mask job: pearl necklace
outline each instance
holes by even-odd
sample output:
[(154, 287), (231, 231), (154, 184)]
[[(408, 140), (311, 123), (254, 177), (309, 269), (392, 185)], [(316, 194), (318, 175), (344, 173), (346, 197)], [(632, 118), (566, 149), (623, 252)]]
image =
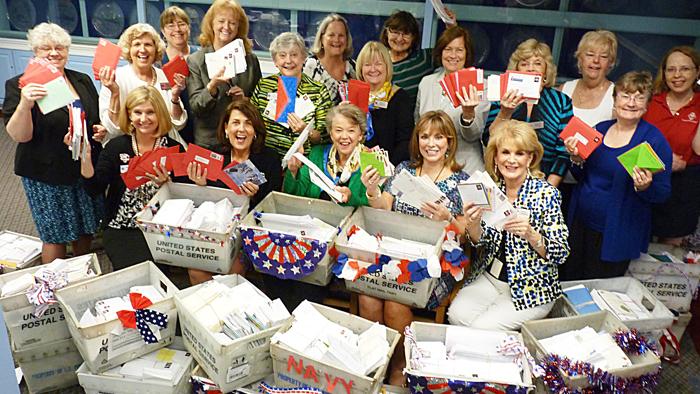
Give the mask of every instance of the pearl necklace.
[[(152, 78), (149, 84), (151, 86), (155, 86), (156, 80), (157, 75), (153, 67), (151, 65), (151, 72)], [(136, 78), (141, 80), (141, 79), (135, 72), (133, 64), (132, 63), (131, 68), (132, 72)]]
[[(141, 156), (141, 154), (139, 151), (137, 141), (135, 135), (131, 134), (132, 144), (132, 148), (134, 152), (135, 156)], [(160, 146), (162, 137), (158, 137), (154, 142), (154, 144), (152, 149), (153, 151), (156, 147)]]

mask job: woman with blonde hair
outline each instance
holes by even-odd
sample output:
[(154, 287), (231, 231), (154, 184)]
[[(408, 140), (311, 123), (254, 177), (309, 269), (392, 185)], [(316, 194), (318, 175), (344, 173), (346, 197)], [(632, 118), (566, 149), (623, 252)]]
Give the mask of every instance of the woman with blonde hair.
[(448, 317), (451, 324), (490, 330), (518, 330), (524, 322), (544, 318), (562, 293), (558, 277), (558, 265), (563, 264), (569, 254), (568, 233), (560, 207), (561, 199), (559, 191), (543, 179), (544, 175), (539, 169), (544, 150), (531, 126), (524, 122), (511, 120), (502, 122), (494, 128), (485, 153), (486, 170), (517, 211), (517, 215), (500, 228), (486, 225), (482, 220), (482, 208), (475, 206), (472, 201), (466, 201), (464, 207), (465, 216), (458, 218), (466, 228), (467, 237), (477, 251), (476, 256), (472, 256), (471, 271), (448, 311)]
[[(222, 153), (225, 149), (217, 139), (217, 131), (221, 114), (232, 101), (250, 98), (255, 87), (262, 76), (257, 56), (252, 52), (253, 46), (252, 41), (247, 36), (249, 29), (248, 19), (241, 5), (234, 0), (215, 0), (202, 20), (199, 39), (202, 49), (188, 57), (189, 74), (187, 82), (191, 110), (195, 116), (194, 131), (194, 140), (196, 145)], [(224, 77), (224, 68), (217, 70), (208, 70), (206, 62), (206, 54), (216, 52), (236, 39), (242, 39), (245, 50), (246, 71), (235, 75), (231, 79)]]
[(482, 138), (484, 145), (488, 145), (491, 130), (502, 122), (512, 119), (528, 122), (532, 125), (544, 149), (544, 153), (540, 167), (548, 182), (557, 187), (568, 170), (569, 165), (568, 156), (562, 140), (558, 136), (566, 126), (573, 115), (572, 100), (565, 94), (554, 89), (557, 72), (549, 46), (534, 39), (528, 39), (519, 45), (509, 59), (508, 70), (539, 73), (543, 76), (540, 85), (540, 97), (537, 104), (525, 103), (522, 93), (515, 90), (510, 90), (505, 93), (499, 102), (492, 103)]
[(171, 86), (165, 74), (161, 69), (154, 67), (154, 64), (162, 59), (166, 47), (158, 32), (149, 24), (139, 23), (131, 26), (124, 31), (120, 37), (119, 44), (122, 50), (122, 58), (131, 63), (111, 71), (107, 65), (98, 71), (102, 86), (99, 96), (100, 118), (102, 123), (106, 128), (106, 134), (96, 134), (96, 139), (101, 140), (104, 146), (110, 139), (120, 136), (124, 130), (121, 130), (118, 121), (123, 102), (131, 91), (140, 86), (153, 86), (160, 94), (167, 106), (174, 127), (169, 134), (171, 138), (181, 143), (185, 143), (178, 131), (185, 127), (187, 120), (187, 113), (180, 99), (180, 95), (185, 87), (185, 77), (179, 73), (175, 75), (176, 86)]
[(94, 167), (89, 152), (87, 160), (81, 162), (81, 171), (86, 188), (91, 195), (101, 195), (108, 188), (105, 206), (103, 241), (105, 250), (115, 270), (121, 269), (143, 261), (153, 259), (142, 232), (138, 229), (135, 217), (148, 203), (164, 183), (171, 181), (168, 172), (162, 164), (146, 174), (148, 182), (129, 191), (121, 175), (127, 170), (131, 159), (153, 149), (177, 146), (184, 152), (182, 145), (168, 136), (173, 127), (167, 107), (160, 91), (151, 85), (134, 88), (125, 99), (118, 123), (124, 134), (109, 141), (100, 154), (97, 163)]
[[(374, 208), (394, 211), (411, 215), (427, 217), (436, 221), (446, 221), (454, 224), (464, 232), (464, 227), (456, 217), (461, 217), (463, 203), (456, 186), (470, 177), (462, 170), (462, 165), (456, 162), (454, 153), (457, 148), (457, 135), (451, 118), (444, 111), (429, 111), (419, 118), (410, 140), (410, 161), (404, 161), (396, 167), (395, 175), (388, 180), (382, 190), (379, 186), (380, 177), (376, 169), (369, 166), (363, 171), (361, 179), (367, 189), (366, 194), (370, 206)], [(427, 202), (419, 209), (405, 203), (392, 187), (395, 178), (401, 171), (407, 171), (414, 176), (427, 176), (449, 198), (446, 205)], [(360, 316), (386, 325), (400, 332), (414, 319), (411, 306), (362, 294), (359, 298)], [(428, 302), (426, 309), (432, 309), (440, 305), (449, 294), (456, 283), (453, 276), (448, 273), (443, 273)], [(402, 385), (406, 379), (402, 372), (405, 365), (405, 359), (403, 355), (403, 341), (400, 341), (392, 359), (389, 382), (393, 385)]]
[(353, 51), (352, 39), (346, 19), (335, 13), (324, 18), (319, 27), (309, 56), (304, 65), (303, 72), (315, 80), (325, 85), (332, 101), (333, 105), (340, 104), (341, 98), (338, 89), (341, 83), (356, 78), (355, 68), (357, 63), (352, 59)]

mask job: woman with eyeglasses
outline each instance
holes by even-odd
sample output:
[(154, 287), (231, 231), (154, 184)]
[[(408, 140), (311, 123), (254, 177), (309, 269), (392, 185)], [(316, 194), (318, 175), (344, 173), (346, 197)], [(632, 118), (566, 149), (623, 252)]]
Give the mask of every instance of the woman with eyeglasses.
[(573, 115), (572, 101), (569, 96), (554, 89), (557, 72), (549, 46), (534, 39), (528, 39), (519, 45), (509, 59), (508, 70), (540, 73), (542, 77), (540, 84), (540, 97), (537, 104), (527, 103), (523, 95), (516, 90), (510, 90), (505, 93), (499, 102), (493, 102), (486, 122), (482, 139), (484, 146), (488, 145), (490, 132), (502, 122), (512, 119), (528, 122), (535, 130), (544, 149), (544, 155), (540, 164), (540, 169), (545, 175), (545, 179), (554, 186), (558, 186), (569, 167), (569, 159), (563, 142), (558, 136), (566, 126)]
[(694, 232), (700, 213), (700, 141), (700, 86), (697, 82), (700, 77), (700, 55), (694, 48), (687, 46), (680, 46), (671, 49), (661, 62), (654, 84), (655, 92), (644, 119), (659, 128), (673, 150), (672, 163), (665, 163), (672, 166), (671, 185), (671, 196), (664, 204), (654, 204), (652, 211), (652, 234), (661, 238), (661, 242), (677, 246), (681, 245), (682, 238)]
[[(599, 123), (595, 128), (603, 134), (603, 141), (585, 161), (578, 153), (576, 137), (566, 138), (565, 147), (572, 163), (571, 172), (579, 182), (572, 197), (569, 213), (569, 221), (571, 253), (567, 263), (571, 280), (603, 278), (623, 276), (627, 270), (630, 260), (638, 258), (641, 252), (647, 252), (651, 229), (651, 205), (666, 200), (670, 194), (672, 152), (670, 146), (658, 128), (642, 119), (652, 95), (652, 79), (650, 73), (633, 71), (626, 74), (617, 81), (613, 90), (615, 119)], [(665, 170), (654, 173), (644, 168), (634, 167), (631, 176), (618, 160), (619, 156), (644, 142), (648, 142), (661, 161), (667, 165)]]

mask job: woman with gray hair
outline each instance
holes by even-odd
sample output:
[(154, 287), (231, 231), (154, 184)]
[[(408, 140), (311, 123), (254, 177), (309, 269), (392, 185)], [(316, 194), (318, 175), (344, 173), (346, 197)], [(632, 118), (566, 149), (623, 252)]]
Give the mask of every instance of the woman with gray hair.
[(302, 71), (313, 79), (325, 85), (332, 101), (335, 106), (342, 101), (338, 90), (340, 83), (355, 78), (355, 62), (351, 57), (353, 53), (352, 37), (346, 20), (341, 16), (334, 13), (323, 19), (318, 29), (314, 43), (311, 49), (311, 54), (306, 60)]
[[(90, 198), (84, 189), (80, 171), (80, 161), (74, 161), (69, 150), (63, 141), (70, 124), (68, 106), (45, 114), (41, 112), (36, 102), (47, 95), (47, 89), (41, 84), (30, 83), (19, 89), (19, 75), (5, 82), (6, 93), (3, 108), (3, 116), (8, 134), (18, 143), (15, 160), (15, 174), (21, 177), (29, 205), (37, 230), (42, 241), (42, 263), (51, 263), (55, 258), (66, 258), (66, 244), (70, 242), (75, 256), (89, 252), (92, 238), (97, 229), (98, 220), (101, 216), (101, 200)], [(100, 124), (97, 103), (98, 95), (90, 77), (82, 73), (65, 68), (68, 58), (71, 39), (68, 33), (56, 24), (42, 23), (27, 32), (28, 43), (35, 57), (46, 59), (61, 72), (75, 99), (70, 106), (81, 109), (85, 116), (87, 136), (94, 152), (99, 153), (101, 145), (92, 139), (94, 133), (105, 132)]]
[[(251, 103), (259, 109), (265, 122), (268, 134), (266, 145), (276, 150), (280, 155), (284, 155), (292, 145), (300, 133), (313, 121), (313, 125), (309, 133), (309, 139), (304, 146), (305, 155), (310, 152), (311, 145), (331, 142), (325, 123), (326, 115), (331, 105), (329, 94), (325, 86), (311, 78), (302, 72), (303, 65), (307, 55), (307, 51), (303, 38), (297, 33), (285, 32), (276, 37), (270, 45), (270, 53), (275, 65), (280, 72), (260, 79), (251, 98)], [(270, 96), (276, 97), (279, 76), (293, 77), (297, 79), (296, 102), (296, 108), (313, 107), (311, 111), (300, 116), (296, 113), (289, 113), (287, 123), (276, 122), (275, 106), (270, 103)]]
[(161, 94), (168, 107), (174, 128), (167, 135), (185, 146), (186, 143), (177, 131), (184, 128), (187, 122), (187, 114), (179, 97), (185, 86), (185, 77), (180, 74), (175, 74), (176, 85), (171, 87), (163, 70), (152, 65), (162, 59), (166, 47), (158, 32), (150, 25), (142, 23), (137, 23), (126, 29), (121, 35), (118, 43), (122, 50), (122, 58), (131, 63), (111, 71), (107, 65), (99, 70), (99, 76), (102, 86), (99, 96), (100, 119), (106, 128), (106, 134), (96, 135), (96, 139), (100, 140), (104, 145), (112, 138), (122, 135), (123, 131), (118, 126), (119, 113), (123, 102), (131, 91), (140, 86), (154, 86)]

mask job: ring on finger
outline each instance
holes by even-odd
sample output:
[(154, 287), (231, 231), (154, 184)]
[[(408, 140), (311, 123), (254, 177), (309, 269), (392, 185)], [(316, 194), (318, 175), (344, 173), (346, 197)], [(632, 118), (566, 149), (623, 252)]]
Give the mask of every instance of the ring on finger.
[(434, 215), (434, 214), (431, 213), (430, 215), (430, 219), (433, 219)]

